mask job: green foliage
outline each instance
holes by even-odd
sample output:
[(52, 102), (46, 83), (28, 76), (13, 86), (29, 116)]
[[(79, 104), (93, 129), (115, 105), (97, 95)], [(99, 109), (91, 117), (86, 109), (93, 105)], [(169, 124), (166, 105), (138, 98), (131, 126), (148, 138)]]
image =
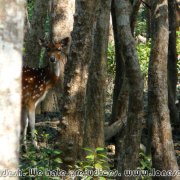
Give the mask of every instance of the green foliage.
[(145, 12), (145, 8), (144, 7), (140, 7), (138, 15), (136, 24), (135, 29), (135, 34), (137, 35), (141, 34), (142, 36), (144, 34), (145, 36), (146, 32), (146, 21)]
[[(136, 48), (137, 50), (139, 60), (140, 64), (140, 67), (144, 77), (146, 83), (147, 81), (148, 73), (148, 69), (150, 53), (150, 42), (146, 42), (148, 43), (139, 43)], [(116, 64), (115, 61), (115, 48), (114, 44), (109, 44), (108, 49), (108, 54), (107, 52), (108, 57), (107, 58), (108, 60), (107, 65), (107, 69), (108, 75), (114, 75), (115, 73)]]
[[(109, 169), (108, 159), (106, 149), (99, 147), (95, 149), (94, 150), (90, 148), (84, 148), (85, 152), (86, 152), (86, 156), (84, 160), (82, 161), (77, 161), (75, 167), (73, 169), (80, 171), (86, 172), (87, 171), (99, 172), (100, 171), (108, 171)], [(97, 173), (96, 175), (92, 174), (92, 176), (88, 175), (88, 176), (83, 175), (82, 179), (93, 179), (93, 177), (97, 177), (98, 175), (98, 179), (102, 179), (101, 180), (105, 179), (104, 177)]]
[(27, 5), (28, 17), (31, 22), (32, 18), (34, 8), (35, 0), (27, 0)]
[(22, 155), (20, 158), (20, 168), (21, 170), (26, 176), (27, 177), (31, 178), (31, 176), (29, 173), (31, 169), (37, 169), (37, 170), (42, 172), (42, 176), (38, 176), (36, 173), (36, 179), (55, 179), (52, 177), (47, 177), (45, 172), (48, 170), (58, 170), (59, 168), (59, 166), (62, 162), (61, 158), (59, 157), (61, 153), (61, 151), (51, 148), (49, 144), (47, 143), (50, 137), (49, 138), (49, 134), (43, 133), (44, 134), (38, 136), (42, 136), (39, 138), (43, 138), (45, 143), (45, 147), (41, 147), (40, 151), (35, 150), (33, 146), (28, 147), (28, 149), (27, 153), (22, 154)]
[(135, 34), (137, 35), (141, 34), (145, 34), (146, 32), (146, 21), (137, 21), (137, 24), (135, 28)]
[(115, 48), (114, 44), (110, 43), (109, 43), (108, 47), (107, 56), (107, 71), (109, 75), (113, 75), (115, 72)]
[[(140, 152), (139, 155), (139, 165), (138, 169), (142, 171), (143, 173), (144, 169), (146, 171), (151, 172), (152, 166), (151, 158), (147, 156), (144, 152)], [(149, 180), (152, 178), (147, 176), (143, 176), (142, 175), (141, 180)]]
[(145, 79), (147, 80), (148, 74), (149, 56), (150, 58), (150, 44), (149, 42), (147, 43), (139, 43), (136, 48), (137, 50), (138, 56), (140, 63), (140, 67), (142, 72)]

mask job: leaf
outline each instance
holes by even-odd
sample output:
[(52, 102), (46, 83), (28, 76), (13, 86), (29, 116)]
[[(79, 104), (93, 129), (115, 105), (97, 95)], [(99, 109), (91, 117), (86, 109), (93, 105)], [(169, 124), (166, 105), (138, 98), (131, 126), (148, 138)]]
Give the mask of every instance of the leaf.
[(96, 152), (102, 151), (100, 152), (106, 152), (106, 149), (104, 148), (98, 147), (97, 149), (96, 147)]
[(96, 169), (102, 169), (102, 164), (98, 163), (96, 163), (95, 166)]
[(85, 180), (90, 180), (94, 178), (91, 177), (86, 177)]
[(62, 160), (59, 158), (57, 158), (53, 161), (57, 163), (62, 163)]
[(83, 148), (84, 150), (92, 153), (94, 152), (92, 149), (88, 148)]
[(62, 153), (62, 151), (56, 150), (54, 150), (53, 153), (54, 154), (58, 155)]
[(107, 155), (101, 154), (99, 154), (97, 155), (108, 160), (109, 158), (108, 159)]
[(84, 169), (90, 170), (94, 168), (93, 167), (89, 165), (85, 165), (87, 166), (84, 166)]
[(86, 155), (86, 159), (94, 160), (95, 156), (91, 154), (87, 156)]
[(107, 179), (103, 177), (99, 177), (99, 180), (105, 180)]

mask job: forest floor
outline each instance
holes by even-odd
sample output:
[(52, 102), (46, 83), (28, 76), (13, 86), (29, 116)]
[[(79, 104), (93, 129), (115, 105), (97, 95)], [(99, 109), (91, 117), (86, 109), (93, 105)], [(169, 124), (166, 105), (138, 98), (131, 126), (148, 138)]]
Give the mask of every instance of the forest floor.
[[(38, 136), (38, 139), (40, 146), (45, 146), (45, 143), (48, 143), (43, 141), (44, 135), (42, 134), (51, 134), (49, 141), (52, 145), (53, 141), (55, 146), (56, 142), (56, 137), (58, 136), (59, 130), (59, 126), (58, 128), (60, 114), (58, 113), (47, 113), (43, 114), (38, 114), (36, 117), (37, 120), (36, 127), (40, 136)], [(107, 123), (110, 118), (112, 106), (112, 98), (113, 86), (114, 86), (112, 80), (109, 80), (107, 84), (108, 84), (106, 95), (105, 114), (106, 121)], [(180, 124), (176, 124), (172, 126), (173, 132), (173, 136), (175, 151), (179, 167), (180, 167)], [(147, 104), (147, 93), (145, 93), (144, 101), (145, 107)], [(143, 132), (144, 136), (142, 139), (146, 138), (147, 136), (146, 131), (147, 133), (147, 129), (145, 128)], [(111, 156), (113, 152), (110, 152)], [(145, 141), (144, 139), (143, 142)]]

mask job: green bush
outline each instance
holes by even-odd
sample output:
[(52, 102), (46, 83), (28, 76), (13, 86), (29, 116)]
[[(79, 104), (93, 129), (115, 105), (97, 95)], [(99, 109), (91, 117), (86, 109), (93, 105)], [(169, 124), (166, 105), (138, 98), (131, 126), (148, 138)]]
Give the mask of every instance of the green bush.
[(114, 75), (115, 71), (115, 47), (113, 43), (109, 43), (108, 47), (107, 56), (107, 69), (108, 75)]
[(33, 177), (30, 173), (30, 172), (32, 169), (36, 169), (41, 172), (42, 172), (42, 176), (38, 176), (38, 174), (35, 175), (35, 178), (38, 179), (55, 179), (55, 177), (51, 177), (46, 175), (47, 170), (58, 170), (60, 165), (62, 162), (61, 158), (59, 157), (61, 153), (61, 151), (54, 149), (48, 144), (49, 138), (49, 134), (43, 133), (42, 135), (38, 135), (43, 139), (45, 143), (45, 147), (40, 147), (42, 148), (38, 151), (34, 149), (34, 146), (30, 145), (32, 146), (28, 147), (28, 150), (25, 154), (24, 152), (20, 158), (20, 169), (27, 179), (32, 179)]
[[(103, 171), (104, 174), (107, 171), (108, 174), (109, 167), (107, 153), (105, 148), (97, 147), (99, 148), (94, 149), (94, 150), (90, 148), (84, 148), (84, 149), (86, 153), (85, 159), (81, 161), (77, 161), (75, 167), (74, 165), (73, 170), (76, 170), (86, 172), (86, 171), (91, 172), (89, 171), (98, 172)], [(96, 175), (92, 174), (92, 176), (90, 175), (87, 176), (83, 175), (82, 178), (83, 179), (89, 180), (95, 178), (93, 177), (98, 177), (99, 180), (103, 180), (106, 179), (106, 178), (97, 173)]]
[(139, 43), (136, 48), (137, 50), (139, 60), (140, 64), (140, 67), (142, 72), (145, 79), (146, 80), (147, 80), (148, 74), (149, 56), (150, 58), (150, 42), (146, 43)]
[(33, 12), (34, 8), (35, 0), (27, 0), (27, 8), (29, 21), (33, 20), (32, 19)]
[[(150, 173), (152, 168), (152, 164), (151, 159), (149, 156), (145, 155), (145, 153), (144, 152), (140, 152), (139, 155), (139, 165), (138, 169), (142, 171), (143, 173), (144, 170), (149, 172)], [(151, 179), (150, 175), (149, 177), (147, 176), (144, 176), (140, 177), (141, 180), (151, 180)], [(139, 180), (139, 178), (137, 178), (137, 180)]]

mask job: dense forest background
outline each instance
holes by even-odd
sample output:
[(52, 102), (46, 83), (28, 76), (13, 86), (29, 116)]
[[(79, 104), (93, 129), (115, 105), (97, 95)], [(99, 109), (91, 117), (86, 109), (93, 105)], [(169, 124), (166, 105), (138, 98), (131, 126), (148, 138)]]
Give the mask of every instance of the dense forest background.
[[(83, 0), (15, 0), (9, 4), (0, 0), (0, 81), (2, 85), (0, 92), (0, 143), (3, 147), (0, 151), (0, 169), (7, 169), (15, 171), (19, 168), (19, 177), (14, 177), (14, 179), (93, 179), (147, 179), (167, 179), (178, 180), (180, 175), (179, 171), (180, 161), (180, 77), (180, 0), (93, 0), (89, 1)], [(41, 72), (47, 74), (52, 55), (59, 53), (63, 60), (60, 66), (60, 79), (48, 89), (46, 97), (41, 103), (38, 98), (34, 112), (34, 119), (30, 112), (27, 116), (31, 128), (31, 121), (36, 119), (35, 130), (28, 131), (27, 144), (24, 150), (24, 138), (20, 132), (24, 129), (21, 121), (23, 112), (22, 97), (24, 98), (23, 83), (26, 78), (22, 72), (27, 66), (30, 73), (37, 70), (36, 78), (43, 78)], [(28, 88), (28, 93), (35, 92), (36, 88), (42, 89), (37, 83), (32, 89)], [(62, 46), (60, 50), (54, 49), (57, 45)], [(79, 174), (71, 175), (75, 172)]]

